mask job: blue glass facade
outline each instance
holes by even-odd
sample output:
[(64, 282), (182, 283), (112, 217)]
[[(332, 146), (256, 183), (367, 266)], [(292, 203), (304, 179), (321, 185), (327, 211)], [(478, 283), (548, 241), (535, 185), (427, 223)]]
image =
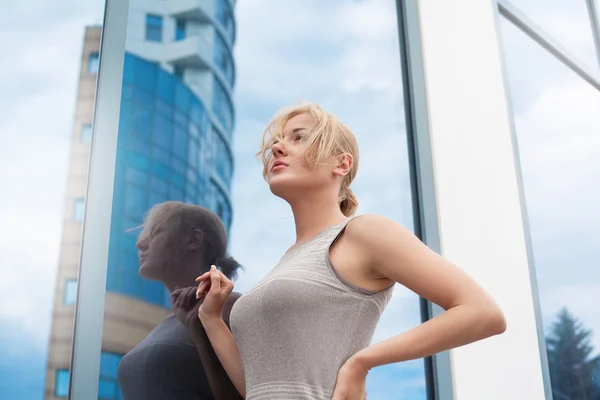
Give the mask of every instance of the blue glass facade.
[(233, 106), (226, 90), (218, 79), (213, 79), (213, 103), (212, 110), (216, 117), (225, 129), (230, 132), (233, 127), (233, 120), (234, 116), (233, 111)]
[(214, 62), (217, 67), (222, 71), (226, 78), (230, 86), (233, 86), (235, 77), (233, 57), (229, 46), (227, 46), (224, 40), (221, 35), (217, 29), (215, 36), (214, 58)]
[(122, 400), (122, 396), (117, 379), (118, 365), (123, 355), (107, 352), (101, 352), (100, 373), (98, 391), (98, 400)]
[(235, 22), (233, 11), (230, 0), (217, 0), (216, 9), (216, 18), (219, 23), (223, 28), (231, 44), (235, 41), (235, 35), (236, 31)]
[[(164, 70), (157, 64), (127, 53), (125, 59), (113, 204), (107, 284), (107, 290), (143, 300), (153, 304), (170, 308), (170, 298), (161, 284), (143, 279), (138, 275), (139, 263), (135, 246), (138, 231), (128, 231), (142, 224), (145, 212), (154, 205), (169, 200), (174, 200), (203, 205), (219, 215), (228, 229), (231, 222), (231, 206), (229, 198), (229, 190), (233, 164), (230, 142), (231, 134), (225, 134), (212, 125), (209, 112), (203, 103), (180, 78)], [(214, 95), (213, 110), (227, 110), (214, 115), (226, 129), (231, 130), (233, 113), (229, 97), (223, 92), (224, 98)]]

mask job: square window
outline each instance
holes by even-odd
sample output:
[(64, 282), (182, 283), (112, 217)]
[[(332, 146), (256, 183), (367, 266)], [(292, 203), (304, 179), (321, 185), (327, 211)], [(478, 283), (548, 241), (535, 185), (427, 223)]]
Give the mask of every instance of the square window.
[(78, 222), (82, 222), (84, 218), (85, 210), (85, 199), (83, 198), (76, 198), (74, 201), (73, 211), (73, 215), (72, 217), (74, 221)]
[(175, 91), (175, 86), (176, 78), (171, 74), (166, 73), (162, 72), (158, 73), (156, 85), (156, 90), (158, 93), (158, 97), (168, 105), (169, 111), (169, 116), (172, 112), (172, 106), (174, 101)]
[(177, 156), (181, 158), (185, 158), (187, 154), (188, 138), (185, 130), (177, 125), (176, 125), (174, 129), (173, 136), (173, 145), (172, 152)]
[(151, 176), (150, 187), (151, 189), (159, 194), (166, 196), (168, 191), (168, 184), (166, 181), (158, 179), (157, 177), (153, 176), (152, 178)]
[(168, 165), (170, 161), (170, 153), (160, 148), (155, 146), (152, 151), (152, 157), (154, 160)]
[(181, 189), (184, 187), (184, 179), (183, 175), (179, 174), (175, 172), (172, 172), (171, 176), (171, 180), (172, 184)]
[(133, 123), (136, 134), (147, 138), (150, 134), (152, 122), (152, 114), (151, 110), (145, 107), (135, 104), (134, 103), (133, 112)]
[(126, 160), (128, 164), (140, 170), (147, 170), (149, 167), (150, 162), (148, 158), (142, 155), (132, 151), (126, 154)]
[(151, 147), (149, 141), (139, 136), (135, 135), (130, 135), (127, 132), (128, 138), (127, 148), (136, 152), (143, 155), (150, 155)]
[(170, 189), (169, 196), (171, 200), (178, 201), (182, 201), (183, 199), (183, 191), (172, 186)]
[(68, 397), (69, 391), (69, 387), (70, 377), (69, 370), (63, 369), (56, 371), (55, 392), (55, 397)]
[(143, 214), (146, 209), (147, 204), (146, 199), (146, 192), (142, 189), (135, 185), (127, 184), (125, 192), (125, 213), (129, 216), (141, 219), (143, 218)]
[(180, 79), (183, 80), (184, 74), (184, 68), (180, 66), (175, 66), (174, 69), (174, 75)]
[(176, 108), (180, 110), (182, 113), (187, 114), (190, 105), (191, 97), (191, 93), (187, 87), (179, 81), (175, 87), (175, 102)]
[(128, 166), (126, 170), (126, 180), (131, 183), (137, 184), (141, 186), (143, 186), (147, 185), (148, 179), (148, 175), (144, 172), (134, 168)]
[(172, 169), (177, 172), (183, 174), (184, 174), (186, 170), (186, 166), (182, 160), (176, 157), (172, 157), (171, 164)]
[(154, 93), (156, 89), (157, 76), (158, 76), (160, 68), (157, 62), (150, 61), (143, 59), (136, 59), (134, 66), (134, 81), (136, 86), (140, 91), (148, 96), (148, 98), (142, 101), (150, 106), (153, 106), (154, 97)]
[(186, 35), (186, 24), (185, 20), (180, 19), (176, 19), (176, 26), (175, 39), (176, 41), (185, 39)]
[(81, 129), (80, 136), (80, 142), (83, 143), (89, 143), (91, 142), (92, 134), (92, 125), (90, 124), (84, 124)]
[(92, 52), (88, 57), (88, 73), (91, 74), (97, 74), (99, 69), (99, 53), (97, 52)]
[(146, 40), (154, 42), (162, 42), (162, 34), (163, 20), (162, 16), (158, 15), (148, 14), (146, 17)]
[(63, 291), (63, 305), (73, 305), (76, 303), (77, 295), (77, 279), (66, 279)]
[(154, 162), (152, 165), (152, 169), (151, 170), (153, 175), (154, 175), (159, 179), (160, 179), (164, 181), (169, 181), (170, 179), (170, 171), (168, 167), (164, 164), (158, 162)]
[(160, 114), (156, 114), (154, 120), (152, 136), (153, 142), (154, 143), (170, 151), (171, 143), (171, 138), (173, 134), (173, 126), (172, 119), (167, 118)]

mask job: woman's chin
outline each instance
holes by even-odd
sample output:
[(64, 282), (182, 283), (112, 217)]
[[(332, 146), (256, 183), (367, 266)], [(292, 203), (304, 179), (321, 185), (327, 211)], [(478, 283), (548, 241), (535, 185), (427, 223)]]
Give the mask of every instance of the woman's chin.
[(150, 268), (144, 263), (142, 263), (139, 268), (138, 273), (142, 278), (150, 280), (156, 280), (156, 278), (152, 272), (151, 268)]

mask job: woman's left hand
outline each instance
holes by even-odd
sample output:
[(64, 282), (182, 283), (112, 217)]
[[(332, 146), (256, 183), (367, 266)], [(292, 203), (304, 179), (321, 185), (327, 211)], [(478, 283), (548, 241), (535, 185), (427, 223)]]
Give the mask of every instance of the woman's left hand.
[(361, 364), (351, 357), (339, 370), (334, 391), (333, 393), (332, 400), (364, 400), (367, 398), (366, 391), (366, 378), (368, 373), (368, 369), (364, 368)]

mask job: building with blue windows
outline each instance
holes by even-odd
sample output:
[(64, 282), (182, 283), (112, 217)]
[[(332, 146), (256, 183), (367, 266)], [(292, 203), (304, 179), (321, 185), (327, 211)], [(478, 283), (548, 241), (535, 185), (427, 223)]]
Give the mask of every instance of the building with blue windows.
[[(111, 230), (111, 240), (106, 290), (145, 300), (150, 303), (170, 308), (170, 299), (161, 284), (141, 279), (138, 274), (139, 265), (135, 243), (138, 232), (130, 230), (141, 225), (146, 211), (154, 205), (169, 200), (203, 205), (219, 215), (227, 228), (231, 222), (231, 206), (229, 192), (233, 163), (230, 141), (230, 131), (219, 126), (219, 118), (190, 88), (181, 78), (164, 70), (157, 64), (127, 53), (125, 58), (116, 170)], [(217, 109), (223, 100), (229, 105), (228, 98), (214, 97)]]
[[(170, 199), (204, 206), (219, 215), (228, 231), (232, 220), (230, 189), (234, 165), (232, 150), (232, 135), (235, 117), (232, 95), (235, 79), (233, 52), (236, 28), (233, 14), (234, 0), (185, 1), (177, 0), (130, 0), (122, 89), (106, 289), (107, 289), (98, 399), (121, 399), (116, 376), (120, 358), (139, 343), (167, 314), (171, 307), (169, 294), (161, 284), (143, 279), (138, 274), (139, 264), (135, 243), (145, 214), (154, 205)], [(45, 398), (50, 399), (66, 398), (68, 394), (72, 330), (77, 290), (77, 279), (81, 230), (85, 212), (86, 173), (80, 165), (88, 163), (93, 129), (93, 96), (100, 60), (101, 27), (87, 27), (79, 84), (63, 234), (49, 351)]]

